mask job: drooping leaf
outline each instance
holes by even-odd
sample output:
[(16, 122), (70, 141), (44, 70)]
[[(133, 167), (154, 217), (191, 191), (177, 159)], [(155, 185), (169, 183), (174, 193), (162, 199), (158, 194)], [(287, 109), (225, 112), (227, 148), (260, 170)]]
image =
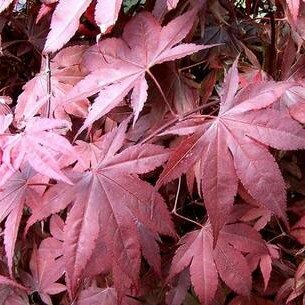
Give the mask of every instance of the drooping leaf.
[[(45, 53), (51, 53), (57, 51), (67, 43), (77, 31), (80, 23), (80, 18), (87, 9), (92, 1), (93, 0), (81, 0), (76, 2), (69, 0), (60, 0), (53, 14), (51, 24), (51, 29), (48, 35), (44, 50)], [(98, 0), (95, 9), (95, 19), (102, 33), (106, 32), (108, 28), (115, 24), (122, 4), (122, 0), (115, 0), (111, 1), (107, 0)]]
[(114, 25), (118, 17), (119, 13), (123, 0), (115, 0), (111, 1), (103, 0), (98, 0), (96, 5), (95, 14), (95, 20), (101, 31), (101, 33), (106, 33), (107, 29)]
[[(10, 175), (19, 169), (23, 165), (27, 163), (38, 172), (48, 177), (61, 180), (70, 183), (71, 182), (62, 172), (56, 158), (61, 155), (75, 155), (73, 148), (69, 141), (67, 139), (53, 131), (55, 129), (65, 129), (69, 128), (69, 123), (64, 120), (59, 120), (35, 117), (28, 122), (27, 123), (23, 131), (18, 134), (5, 134), (1, 135), (1, 148), (3, 151), (2, 162), (1, 167), (9, 168), (11, 171)], [(10, 177), (8, 176), (3, 179), (0, 181), (3, 183)]]
[(206, 305), (212, 304), (218, 285), (218, 274), (225, 283), (233, 290), (239, 294), (246, 296), (250, 295), (252, 281), (251, 276), (250, 269), (245, 258), (242, 253), (249, 253), (260, 256), (268, 253), (267, 247), (257, 232), (247, 225), (241, 224), (232, 224), (224, 227), (220, 233), (215, 247), (213, 250), (213, 239), (211, 227), (207, 225), (200, 230), (193, 231), (183, 236), (179, 243), (180, 245), (172, 262), (169, 276), (173, 277), (189, 266), (191, 279), (194, 289), (200, 300), (201, 304)]
[(123, 144), (126, 127), (126, 120), (118, 128), (107, 134), (101, 140), (101, 148), (96, 159), (92, 160), (90, 169), (85, 172), (66, 171), (67, 174), (73, 182), (73, 186), (63, 183), (59, 183), (51, 188), (45, 195), (43, 206), (34, 211), (29, 221), (29, 225), (67, 207), (70, 203), (74, 203), (67, 218), (64, 230), (63, 254), (66, 270), (68, 288), (71, 295), (75, 295), (85, 269), (89, 264), (98, 239), (104, 242), (109, 260), (104, 260), (103, 264), (106, 270), (109, 263), (113, 274), (114, 282), (120, 293), (124, 292), (132, 285), (137, 285), (140, 267), (141, 253), (154, 268), (159, 269), (158, 257), (152, 258), (148, 251), (153, 251), (154, 255), (159, 256), (155, 239), (158, 234), (173, 235), (173, 229), (169, 214), (162, 198), (151, 185), (139, 179), (135, 174), (141, 174), (152, 170), (163, 163), (168, 158), (168, 151), (159, 146), (149, 144), (132, 146), (116, 154)]
[(267, 150), (267, 145), (279, 149), (291, 150), (305, 148), (305, 133), (301, 126), (293, 120), (284, 112), (266, 108), (276, 101), (291, 84), (284, 82), (262, 82), (249, 85), (236, 93), (238, 80), (237, 67), (235, 63), (225, 80), (220, 99), (220, 108), (218, 116), (209, 120), (203, 120), (202, 126), (196, 124), (194, 129), (184, 122), (185, 128), (180, 123), (178, 128), (173, 128), (170, 132), (181, 134), (196, 132), (184, 140), (171, 155), (167, 164), (159, 179), (158, 186), (177, 178), (188, 171), (196, 161), (200, 160), (202, 185), (203, 196), (215, 237), (223, 226), (231, 210), (237, 190), (238, 178), (250, 195), (260, 204), (264, 206), (285, 221), (286, 198), (284, 181), (280, 171), (273, 157)]
[(290, 81), (294, 81), (297, 83), (287, 90), (282, 96), (281, 101), (288, 109), (290, 114), (293, 118), (301, 123), (305, 123), (305, 83), (304, 70), (305, 56), (300, 56), (295, 63), (289, 70), (285, 78)]
[(51, 29), (48, 35), (46, 45), (45, 43), (44, 52), (49, 53), (54, 52), (58, 50), (74, 35), (78, 28), (79, 24), (79, 20), (81, 16), (85, 11), (88, 7), (92, 0), (81, 0), (76, 2), (69, 0), (67, 1), (59, 1), (55, 10), (52, 17)]
[(129, 22), (125, 27), (123, 35), (121, 39), (117, 39), (113, 38), (104, 40), (97, 45), (90, 48), (85, 56), (85, 64), (91, 73), (76, 85), (70, 92), (67, 97), (67, 101), (70, 102), (94, 95), (99, 92), (99, 94), (91, 108), (82, 129), (89, 127), (95, 121), (100, 118), (118, 105), (131, 89), (133, 89), (131, 106), (132, 105), (136, 121), (147, 98), (147, 90), (148, 86), (145, 77), (146, 72), (151, 73), (149, 69), (154, 65), (180, 58), (211, 46), (206, 46), (191, 44), (190, 43), (177, 45), (187, 34), (190, 30), (196, 15), (196, 10), (194, 9), (172, 20), (171, 22), (163, 28), (158, 22), (150, 13), (146, 12), (140, 13)]
[(46, 239), (42, 242), (44, 242), (38, 250), (36, 246), (34, 246), (31, 258), (30, 265), (31, 275), (26, 273), (23, 274), (24, 279), (27, 284), (33, 292), (37, 291), (44, 302), (49, 305), (53, 305), (50, 295), (54, 295), (66, 290), (66, 286), (62, 284), (55, 282), (64, 274), (64, 266), (62, 257), (55, 259), (49, 256), (45, 257), (45, 250), (42, 248), (46, 247), (45, 243), (49, 243), (52, 239)]
[[(51, 115), (59, 119), (69, 119), (68, 113), (73, 115), (82, 117), (86, 116), (89, 102), (85, 99), (71, 103), (68, 107), (64, 107), (61, 102), (61, 100), (72, 87), (86, 75), (80, 66), (82, 56), (87, 47), (85, 46), (73, 46), (62, 50), (51, 60), (50, 65), (51, 72), (50, 81), (50, 98), (48, 95), (48, 73), (45, 60), (42, 64), (41, 71), (32, 79), (23, 86), (24, 91), (18, 98), (15, 110), (15, 118), (18, 122), (27, 121), (29, 120), (38, 113), (43, 117)], [(50, 105), (46, 105), (50, 102)]]
[(23, 209), (26, 205), (33, 208), (37, 206), (41, 198), (38, 192), (32, 187), (29, 184), (41, 179), (41, 177), (35, 177), (36, 173), (28, 166), (19, 171), (16, 171), (12, 176), (2, 187), (0, 194), (0, 207), (1, 211), (0, 216), (0, 222), (3, 222), (6, 218), (4, 233), (4, 241), (9, 270), (11, 275), (13, 274), (13, 261), (15, 246), (20, 224), (21, 218), (23, 214)]

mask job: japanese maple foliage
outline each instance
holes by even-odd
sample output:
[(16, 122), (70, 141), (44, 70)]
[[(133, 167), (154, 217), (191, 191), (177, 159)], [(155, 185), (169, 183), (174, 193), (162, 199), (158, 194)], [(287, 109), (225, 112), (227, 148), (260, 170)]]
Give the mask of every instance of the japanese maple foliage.
[[(205, 199), (205, 204), (214, 232), (216, 237), (229, 216), (237, 192), (238, 178), (251, 195), (251, 196), (279, 217), (286, 221), (285, 211), (286, 199), (284, 182), (278, 167), (273, 158), (261, 143), (279, 149), (296, 149), (305, 148), (305, 132), (299, 124), (283, 113), (266, 107), (276, 101), (291, 85), (287, 83), (277, 82), (258, 82), (253, 85), (251, 84), (241, 90), (236, 94), (238, 87), (238, 73), (235, 62), (225, 78), (220, 97), (220, 107), (218, 117), (202, 119), (203, 123), (189, 129), (188, 119), (173, 128), (173, 133), (186, 134), (190, 131), (194, 134), (182, 141), (169, 159), (168, 163), (160, 177), (158, 184), (162, 184), (171, 181), (190, 169), (199, 158), (200, 160), (200, 168), (196, 180), (202, 180), (202, 192)], [(190, 117), (190, 124), (194, 123)]]
[(0, 0), (0, 283), (0, 305), (138, 305), (142, 304), (191, 305), (304, 304), (305, 296), (305, 129), (305, 58), (304, 54), (305, 24), (305, 2), (301, 0), (247, 0), (243, 1), (211, 0)]

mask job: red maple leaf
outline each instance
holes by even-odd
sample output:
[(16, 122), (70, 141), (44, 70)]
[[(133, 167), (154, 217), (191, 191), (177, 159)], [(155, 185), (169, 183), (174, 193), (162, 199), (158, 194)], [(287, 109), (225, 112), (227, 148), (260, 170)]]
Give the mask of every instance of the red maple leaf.
[[(60, 182), (45, 193), (43, 206), (33, 211), (28, 225), (66, 208), (70, 203), (74, 203), (67, 218), (64, 230), (63, 256), (65, 264), (67, 283), (70, 294), (74, 296), (86, 268), (87, 273), (92, 256), (98, 242), (106, 246), (107, 258), (99, 262), (105, 270), (112, 269), (115, 285), (121, 293), (132, 286), (137, 286), (138, 278), (140, 269), (141, 253), (154, 268), (159, 269), (158, 248), (156, 241), (158, 234), (173, 235), (173, 226), (165, 204), (162, 198), (151, 185), (135, 176), (152, 170), (166, 161), (169, 152), (162, 147), (150, 144), (132, 146), (117, 154), (123, 144), (128, 120), (122, 123), (120, 127), (105, 135), (100, 140), (100, 148), (90, 163), (91, 167), (84, 172), (66, 171), (67, 176), (73, 181), (73, 185)], [(91, 274), (98, 270), (90, 270)], [(85, 157), (91, 156), (88, 153)]]
[[(80, 65), (82, 56), (87, 47), (85, 46), (74, 46), (72, 47), (68, 47), (60, 51), (50, 62), (50, 68), (52, 73), (49, 71), (45, 59), (42, 63), (40, 72), (23, 86), (24, 92), (19, 95), (15, 111), (15, 121), (20, 122), (27, 121), (39, 113), (42, 117), (46, 117), (49, 115), (59, 119), (69, 119), (68, 113), (76, 116), (85, 117), (87, 114), (87, 110), (90, 102), (86, 99), (80, 100), (65, 106), (61, 103), (61, 99), (72, 89), (74, 85), (86, 75)], [(48, 96), (48, 86), (50, 86), (50, 96)], [(48, 73), (51, 73), (50, 80), (48, 79), (49, 77)], [(48, 85), (48, 81), (51, 83)]]
[(146, 101), (148, 85), (145, 78), (146, 72), (159, 85), (150, 71), (151, 67), (157, 64), (181, 58), (193, 53), (212, 46), (195, 45), (190, 43), (177, 45), (189, 32), (196, 16), (196, 9), (193, 9), (171, 21), (171, 22), (162, 28), (159, 23), (150, 13), (144, 12), (137, 15), (126, 25), (121, 39), (112, 38), (101, 41), (98, 45), (92, 47), (85, 53), (84, 63), (86, 67), (91, 73), (76, 85), (68, 94), (65, 101), (70, 102), (91, 96), (99, 92), (99, 94), (92, 106), (82, 128), (79, 132), (88, 127), (95, 121), (103, 116), (120, 103), (132, 88), (131, 103), (135, 116), (134, 121), (136, 121), (143, 106)]
[(41, 197), (36, 187), (30, 185), (43, 181), (41, 175), (37, 175), (29, 166), (24, 166), (21, 171), (16, 171), (12, 176), (2, 187), (0, 194), (0, 222), (3, 222), (6, 218), (4, 233), (4, 239), (6, 254), (8, 261), (8, 265), (11, 276), (12, 275), (13, 259), (16, 240), (24, 207), (27, 206), (33, 208), (38, 207)]
[[(52, 243), (52, 240), (47, 238), (42, 243), (38, 250), (35, 244), (32, 253), (30, 264), (31, 275), (27, 273), (22, 273), (23, 280), (31, 290), (33, 292), (37, 291), (45, 304), (51, 305), (53, 304), (50, 295), (54, 295), (66, 290), (66, 286), (62, 284), (55, 282), (64, 274), (64, 266), (62, 257), (57, 259), (53, 259), (49, 256), (45, 256), (46, 252), (44, 248), (47, 243)], [(50, 247), (51, 251), (54, 249)]]
[(38, 172), (50, 178), (58, 179), (70, 183), (72, 182), (62, 173), (58, 160), (58, 156), (65, 155), (75, 155), (74, 149), (67, 139), (52, 130), (65, 129), (70, 127), (69, 121), (34, 117), (27, 122), (24, 128), (20, 127), (20, 133), (12, 134), (1, 134), (1, 148), (3, 151), (0, 170), (7, 174), (0, 180), (2, 184), (16, 171), (22, 166), (28, 163), (30, 166)]
[(285, 221), (286, 196), (284, 180), (274, 158), (267, 149), (267, 145), (279, 149), (289, 150), (305, 148), (305, 132), (300, 124), (291, 119), (286, 113), (268, 108), (268, 106), (275, 102), (290, 85), (286, 82), (261, 82), (248, 85), (237, 93), (239, 80), (237, 68), (237, 60), (227, 75), (223, 85), (220, 100), (220, 108), (218, 116), (214, 118), (203, 116), (187, 120), (168, 130), (167, 133), (185, 134), (194, 133), (188, 137), (173, 151), (165, 168), (158, 182), (158, 186), (179, 177), (183, 173), (192, 167), (194, 163), (200, 160), (200, 168), (197, 181), (201, 180), (202, 191), (210, 221), (216, 238), (218, 233), (225, 222), (231, 210), (237, 190), (239, 180), (254, 199)]
[(215, 248), (213, 250), (213, 239), (211, 226), (207, 225), (200, 230), (193, 231), (183, 236), (179, 243), (179, 247), (176, 252), (170, 269), (169, 278), (175, 276), (189, 266), (191, 281), (202, 305), (211, 305), (218, 286), (218, 273), (221, 278), (229, 287), (240, 295), (249, 296), (250, 294), (252, 282), (251, 277), (251, 272), (246, 259), (242, 253), (250, 253), (260, 257), (269, 253), (264, 242), (256, 231), (249, 226), (242, 224), (231, 224), (225, 226), (220, 232)]

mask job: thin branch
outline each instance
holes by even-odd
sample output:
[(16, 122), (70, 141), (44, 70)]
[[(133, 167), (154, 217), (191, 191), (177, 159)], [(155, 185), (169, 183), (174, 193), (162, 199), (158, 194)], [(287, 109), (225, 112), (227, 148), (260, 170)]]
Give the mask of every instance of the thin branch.
[(298, 251), (296, 252), (295, 256), (297, 256), (303, 254), (305, 251), (305, 247), (303, 247)]
[(282, 234), (286, 234), (286, 233), (282, 227), (277, 217), (275, 217), (275, 219), (277, 223)]
[[(271, 17), (270, 17), (264, 16), (266, 17), (260, 17), (250, 18), (239, 21), (239, 23), (249, 22), (252, 21), (261, 20), (270, 21), (271, 19)], [(281, 22), (281, 21), (285, 22), (283, 21), (287, 22), (287, 18), (286, 17), (284, 18), (274, 18), (274, 21)]]
[(51, 94), (52, 90), (51, 85), (51, 74), (50, 59), (49, 54), (46, 54), (46, 62), (47, 68), (46, 66), (47, 82), (47, 109), (46, 114), (47, 118), (50, 118), (51, 106)]
[(207, 61), (206, 59), (203, 60), (188, 66), (180, 68), (179, 70), (178, 68), (179, 73), (181, 73), (181, 72), (191, 68), (195, 67), (204, 63), (204, 62), (208, 62)]
[(181, 176), (178, 181), (177, 191), (176, 194), (175, 199), (174, 206), (171, 212), (171, 213), (175, 213), (177, 210), (177, 206), (180, 193), (181, 185)]
[(11, 84), (1, 88), (0, 90), (0, 94), (1, 93), (7, 89), (11, 87), (17, 86), (25, 84), (25, 81), (21, 81), (23, 82), (17, 82), (13, 84)]
[(169, 110), (173, 116), (177, 116), (177, 112), (176, 114), (175, 112), (172, 108), (163, 91), (160, 85), (154, 76), (151, 72), (152, 71), (148, 70), (146, 71), (153, 81), (157, 87), (168, 108), (169, 108)]
[(184, 220), (202, 228), (203, 228), (203, 225), (193, 220), (183, 216), (177, 213), (177, 206), (180, 193), (181, 185), (181, 176), (178, 181), (178, 185), (176, 194), (175, 199), (174, 207), (172, 211), (171, 210), (171, 214), (173, 214), (178, 217)]
[[(270, 15), (271, 34), (271, 39), (269, 57), (269, 67), (268, 65), (269, 70), (269, 74), (274, 78), (275, 78), (275, 71), (276, 63), (275, 65), (277, 55), (276, 46), (276, 28), (274, 12), (271, 12)], [(270, 4), (271, 6), (271, 3)]]
[(267, 245), (268, 244), (274, 241), (274, 240), (278, 240), (277, 239), (288, 235), (285, 233), (280, 233), (282, 234), (278, 235), (267, 241)]
[[(170, 121), (166, 123), (162, 126), (156, 130), (151, 134), (143, 140), (142, 139), (141, 144), (147, 143), (150, 140), (166, 129), (179, 121), (181, 121), (187, 117), (199, 111), (212, 106), (218, 104), (218, 101), (214, 101), (200, 106), (183, 114), (179, 117), (176, 117)], [(212, 118), (212, 116), (207, 115), (206, 117)]]
[(31, 183), (27, 184), (27, 186), (54, 186), (54, 184), (46, 183)]

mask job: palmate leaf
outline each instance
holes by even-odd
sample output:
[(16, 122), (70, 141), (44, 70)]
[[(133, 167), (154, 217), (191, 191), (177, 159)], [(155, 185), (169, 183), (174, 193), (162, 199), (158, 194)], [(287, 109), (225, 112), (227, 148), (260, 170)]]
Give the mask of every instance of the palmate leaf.
[[(15, 120), (19, 122), (29, 121), (34, 116), (38, 113), (43, 117), (46, 117), (50, 114), (56, 118), (69, 120), (68, 113), (75, 116), (84, 117), (86, 116), (89, 103), (87, 99), (80, 100), (70, 104), (68, 107), (63, 107), (61, 100), (66, 93), (78, 82), (86, 75), (80, 66), (82, 56), (87, 47), (85, 46), (73, 46), (61, 50), (55, 57), (50, 60), (50, 70), (51, 68), (50, 84), (51, 96), (48, 98), (48, 74), (45, 60), (42, 62), (41, 71), (33, 78), (26, 83), (23, 87), (23, 92), (19, 95), (15, 111)], [(50, 101), (49, 110), (46, 105)]]
[[(84, 172), (68, 171), (66, 172), (74, 184), (59, 183), (51, 188), (45, 195), (42, 207), (34, 210), (28, 224), (29, 225), (65, 208), (71, 203), (74, 203), (68, 215), (64, 229), (63, 255), (66, 268), (67, 285), (71, 296), (74, 296), (81, 281), (85, 268), (90, 265), (90, 261), (98, 239), (105, 244), (108, 258), (101, 262), (105, 270), (112, 270), (115, 285), (121, 295), (132, 286), (137, 286), (140, 268), (141, 252), (154, 269), (159, 269), (158, 250), (155, 240), (159, 234), (173, 235), (174, 231), (168, 211), (162, 198), (150, 184), (141, 180), (135, 175), (147, 172), (164, 163), (168, 156), (167, 150), (157, 145), (138, 145), (132, 146), (116, 154), (123, 144), (127, 122), (126, 120), (120, 126), (100, 139), (100, 149), (96, 159), (92, 160), (93, 167)], [(149, 254), (151, 250), (154, 255)]]
[(13, 274), (13, 259), (15, 247), (21, 219), (25, 205), (33, 208), (38, 205), (38, 203), (42, 198), (35, 188), (28, 185), (32, 182), (33, 183), (43, 180), (28, 166), (24, 166), (21, 171), (16, 171), (12, 176), (2, 187), (0, 194), (0, 223), (5, 220), (4, 241), (9, 270), (11, 275)]
[(67, 103), (94, 95), (94, 94), (99, 93), (92, 106), (82, 128), (79, 132), (88, 127), (95, 121), (117, 106), (132, 88), (131, 103), (136, 121), (146, 101), (148, 85), (145, 76), (146, 73), (152, 73), (148, 70), (154, 65), (181, 58), (193, 53), (212, 46), (197, 45), (190, 43), (177, 45), (189, 32), (195, 19), (197, 11), (193, 9), (171, 21), (171, 22), (162, 28), (159, 23), (150, 13), (146, 12), (139, 13), (126, 25), (121, 39), (113, 38), (107, 39), (100, 42), (95, 46), (91, 47), (85, 54), (84, 63), (86, 67), (91, 73), (82, 80), (70, 91), (65, 99)]
[(45, 118), (33, 117), (27, 122), (23, 131), (17, 134), (0, 134), (1, 144), (1, 148), (3, 152), (1, 163), (0, 170), (7, 173), (1, 177), (1, 185), (16, 171), (22, 166), (28, 163), (30, 166), (38, 172), (48, 177), (71, 183), (71, 182), (62, 172), (59, 164), (57, 161), (58, 156), (66, 155), (75, 156), (75, 153), (73, 148), (69, 141), (64, 137), (56, 133), (54, 130), (61, 130), (70, 128), (69, 121), (52, 119)]
[[(39, 294), (41, 299), (48, 305), (52, 305), (52, 301), (49, 295), (54, 295), (66, 290), (66, 286), (62, 284), (55, 282), (64, 274), (64, 266), (62, 257), (55, 260), (49, 257), (45, 257), (45, 252), (35, 246), (34, 246), (32, 254), (30, 263), (31, 275), (26, 273), (23, 274), (24, 280), (34, 293), (36, 290)], [(45, 247), (46, 242), (47, 243), (51, 241), (49, 239), (45, 239), (42, 245)]]
[(37, 245), (34, 245), (29, 265), (31, 273), (21, 272), (21, 278), (25, 285), (33, 292), (37, 292), (45, 304), (53, 305), (50, 295), (54, 295), (66, 290), (66, 286), (56, 281), (64, 274), (65, 269), (62, 255), (63, 253), (63, 242), (62, 242), (64, 222), (59, 216), (53, 215), (50, 220), (50, 232), (52, 236), (44, 239), (37, 250)]
[[(295, 265), (302, 260), (305, 222), (303, 205), (304, 159), (301, 153), (284, 151), (305, 146), (305, 132), (299, 124), (305, 122), (304, 59), (304, 0), (263, 1), (180, 0), (36, 0), (0, 0), (0, 29), (2, 42), (0, 48), (0, 92), (0, 257), (0, 305), (101, 305), (180, 304), (227, 305), (247, 305), (277, 303), (301, 301), (305, 285), (305, 264)], [(241, 59), (239, 75), (236, 60), (220, 87), (221, 70), (238, 52)], [(291, 230), (282, 225), (282, 218), (286, 223), (286, 187), (288, 191), (287, 202)], [(175, 231), (169, 214), (173, 215), (181, 243), (175, 244)], [(170, 214), (159, 190), (174, 210)], [(209, 44), (222, 42), (226, 45), (207, 49)], [(170, 181), (178, 177), (179, 185)], [(127, 3), (129, 11), (122, 12)], [(89, 132), (80, 134), (87, 127)]]
[(215, 248), (213, 250), (213, 239), (211, 227), (209, 224), (199, 230), (193, 231), (183, 236), (179, 243), (179, 247), (177, 250), (171, 265), (169, 276), (171, 278), (189, 266), (190, 271), (191, 281), (202, 305), (207, 305), (212, 304), (218, 285), (218, 274), (229, 287), (240, 295), (249, 296), (250, 294), (252, 282), (250, 269), (246, 259), (242, 253), (250, 253), (259, 257), (268, 254), (267, 248), (264, 242), (256, 231), (249, 226), (242, 224), (234, 224), (226, 225), (220, 232)]
[(200, 118), (187, 120), (170, 129), (168, 133), (184, 134), (194, 133), (188, 137), (173, 151), (165, 168), (157, 184), (159, 186), (177, 178), (191, 168), (196, 161), (200, 160), (201, 171), (198, 178), (202, 181), (201, 185), (206, 208), (212, 225), (215, 239), (225, 223), (232, 207), (237, 190), (239, 180), (254, 199), (285, 221), (286, 197), (284, 180), (278, 167), (272, 155), (268, 152), (267, 145), (277, 149), (291, 150), (305, 148), (305, 132), (302, 127), (284, 112), (266, 108), (277, 100), (291, 85), (287, 82), (262, 82), (251, 84), (237, 93), (238, 81), (237, 62), (235, 62), (225, 79), (222, 90), (219, 114), (215, 119), (207, 119), (203, 116), (200, 123)]

